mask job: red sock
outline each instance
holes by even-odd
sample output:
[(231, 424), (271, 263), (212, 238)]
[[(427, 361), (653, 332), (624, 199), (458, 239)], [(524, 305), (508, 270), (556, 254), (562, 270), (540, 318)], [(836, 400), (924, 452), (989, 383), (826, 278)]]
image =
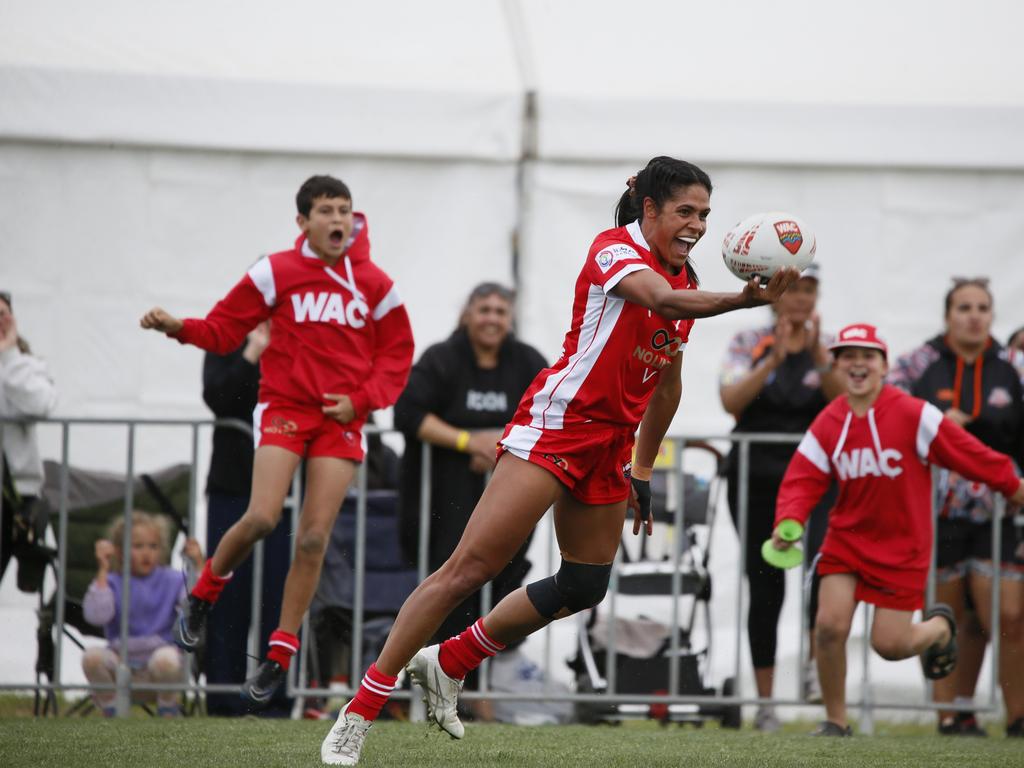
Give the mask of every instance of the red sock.
[(215, 603), (219, 597), (224, 587), (231, 578), (233, 574), (229, 573), (223, 577), (217, 576), (213, 573), (211, 568), (212, 558), (209, 558), (206, 562), (191, 593), (193, 596), (210, 603)]
[(494, 655), (506, 647), (489, 636), (484, 628), (482, 617), (456, 637), (450, 638), (441, 644), (439, 652), (439, 663), (445, 673), (453, 679), (462, 680), (468, 673), (479, 666), (485, 659)]
[(355, 696), (348, 706), (348, 712), (360, 715), (369, 721), (375, 720), (397, 684), (397, 676), (386, 675), (377, 670), (375, 664), (371, 664), (365, 675)]
[(267, 658), (278, 663), (285, 670), (289, 669), (291, 659), (295, 655), (299, 648), (300, 643), (299, 638), (295, 635), (282, 630), (278, 628), (270, 635), (269, 642), (269, 649), (267, 654)]

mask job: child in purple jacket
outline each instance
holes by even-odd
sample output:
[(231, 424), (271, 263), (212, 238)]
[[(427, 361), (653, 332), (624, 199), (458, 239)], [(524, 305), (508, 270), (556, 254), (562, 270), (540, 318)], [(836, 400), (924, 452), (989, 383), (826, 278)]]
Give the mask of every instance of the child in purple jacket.
[[(172, 628), (177, 616), (178, 606), (187, 594), (185, 581), (181, 572), (165, 565), (169, 546), (167, 528), (163, 519), (136, 510), (132, 515), (130, 570), (129, 634), (126, 649), (120, 647), (122, 577), (121, 570), (124, 518), (118, 518), (112, 525), (108, 539), (100, 539), (94, 544), (98, 570), (84, 597), (83, 608), (85, 619), (92, 624), (104, 628), (108, 646), (87, 648), (82, 659), (83, 670), (89, 683), (114, 683), (121, 658), (124, 653), (135, 682), (158, 683), (179, 683), (184, 681), (184, 667), (182, 655), (172, 641)], [(179, 691), (161, 691), (156, 694), (159, 715), (170, 717), (179, 714)], [(97, 691), (92, 697), (106, 717), (114, 714), (115, 691)], [(205, 562), (198, 541), (188, 538), (183, 553), (200, 569)], [(152, 698), (152, 692), (139, 692), (136, 699)]]

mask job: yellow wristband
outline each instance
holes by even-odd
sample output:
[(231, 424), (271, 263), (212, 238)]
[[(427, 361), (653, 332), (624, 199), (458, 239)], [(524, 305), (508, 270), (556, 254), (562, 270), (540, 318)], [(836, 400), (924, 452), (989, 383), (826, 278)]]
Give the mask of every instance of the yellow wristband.
[(631, 477), (638, 480), (645, 481), (650, 481), (653, 473), (653, 467), (647, 467), (635, 464), (633, 464), (631, 468)]
[(460, 452), (466, 452), (470, 439), (470, 432), (463, 430), (458, 433), (455, 444), (455, 449)]

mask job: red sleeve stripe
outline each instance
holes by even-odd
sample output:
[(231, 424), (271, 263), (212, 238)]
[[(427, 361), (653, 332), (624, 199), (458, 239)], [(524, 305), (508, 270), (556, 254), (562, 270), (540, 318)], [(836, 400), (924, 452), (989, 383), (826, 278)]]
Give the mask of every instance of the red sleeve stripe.
[(830, 465), (827, 453), (824, 450), (817, 439), (811, 431), (807, 431), (804, 436), (799, 445), (797, 451), (811, 462), (818, 470), (827, 475), (830, 474)]
[(396, 289), (393, 285), (389, 291), (373, 310), (372, 316), (375, 321), (379, 321), (392, 310), (398, 307), (402, 306), (402, 301)]
[(919, 458), (923, 462), (927, 462), (931, 445), (937, 434), (943, 418), (942, 413), (933, 405), (925, 402), (920, 417), (916, 439), (916, 446)]
[(256, 287), (262, 295), (265, 303), (268, 307), (272, 307), (276, 300), (276, 289), (273, 272), (268, 257), (263, 257), (256, 262), (248, 271), (248, 275)]

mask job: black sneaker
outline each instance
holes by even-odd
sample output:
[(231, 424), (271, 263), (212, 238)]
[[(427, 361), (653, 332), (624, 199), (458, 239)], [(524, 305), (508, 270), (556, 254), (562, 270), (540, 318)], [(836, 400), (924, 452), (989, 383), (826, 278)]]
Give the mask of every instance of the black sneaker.
[(251, 677), (246, 680), (242, 687), (241, 697), (254, 707), (260, 708), (267, 705), (275, 692), (286, 678), (287, 672), (278, 662), (267, 659), (262, 662)]
[(820, 723), (816, 729), (810, 735), (817, 736), (825, 736), (848, 737), (853, 736), (852, 728), (848, 725), (844, 727), (827, 720)]
[(186, 603), (180, 611), (178, 621), (174, 623), (174, 642), (183, 650), (190, 653), (196, 653), (202, 649), (205, 644), (205, 633), (206, 621), (213, 604), (190, 594)]
[(956, 713), (956, 723), (959, 729), (960, 735), (979, 737), (987, 737), (988, 735), (985, 729), (979, 723), (974, 712), (965, 711)]
[(1024, 737), (1024, 717), (1015, 719), (1012, 723), (1008, 723), (1006, 727), (1006, 736), (1009, 737), (1018, 737), (1016, 738)]
[(948, 735), (982, 737), (987, 737), (987, 733), (983, 727), (979, 724), (974, 713), (969, 712), (958, 712), (954, 716), (943, 718), (938, 725), (938, 733), (942, 735)]

